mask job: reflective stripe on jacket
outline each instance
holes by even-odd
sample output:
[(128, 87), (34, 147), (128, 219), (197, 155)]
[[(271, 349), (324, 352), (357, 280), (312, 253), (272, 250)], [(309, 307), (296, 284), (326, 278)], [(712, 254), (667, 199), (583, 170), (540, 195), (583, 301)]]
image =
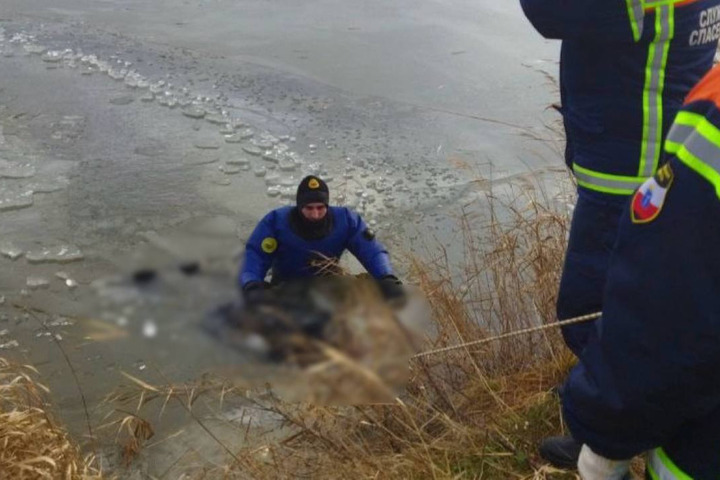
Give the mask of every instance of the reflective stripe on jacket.
[(647, 178), (656, 172), (661, 155), (664, 136), (690, 88), (711, 68), (720, 34), (720, 0), (521, 0), (524, 11), (537, 30), (548, 38), (562, 39), (560, 74), (561, 102), (567, 140), (566, 163), (572, 168), (581, 187), (605, 194), (630, 195)]

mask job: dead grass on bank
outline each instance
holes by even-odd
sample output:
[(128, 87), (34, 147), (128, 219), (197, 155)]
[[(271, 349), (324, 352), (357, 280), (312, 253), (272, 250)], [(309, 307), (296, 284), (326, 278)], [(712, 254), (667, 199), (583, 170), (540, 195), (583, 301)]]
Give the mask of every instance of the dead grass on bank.
[[(296, 433), (285, 441), (266, 445), (260, 455), (253, 449), (241, 453), (242, 462), (233, 469), (238, 478), (431, 478), (435, 479), (466, 478), (500, 479), (519, 478), (574, 478), (573, 474), (552, 469), (537, 459), (536, 446), (541, 439), (562, 430), (557, 397), (550, 390), (565, 377), (573, 361), (558, 331), (550, 330), (485, 345), (481, 348), (461, 349), (413, 360), (407, 392), (392, 405), (327, 408), (287, 404), (278, 399), (268, 406), (292, 425)], [(492, 212), (487, 232), (478, 232), (469, 214), (462, 215), (460, 231), (464, 240), (464, 264), (459, 275), (442, 248), (431, 261), (413, 260), (412, 277), (426, 295), (432, 308), (436, 337), (425, 349), (440, 348), (555, 321), (554, 303), (565, 246), (567, 217), (529, 196)]]
[[(524, 336), (410, 360), (410, 379), (404, 394), (387, 404), (332, 407), (286, 401), (273, 394), (247, 396), (246, 390), (219, 381), (213, 388), (225, 399), (236, 396), (275, 416), (290, 433), (281, 440), (251, 439), (244, 448), (232, 450), (218, 441), (228, 452), (228, 463), (221, 467), (206, 466), (193, 478), (243, 478), (264, 479), (291, 478), (333, 479), (341, 478), (406, 479), (554, 479), (575, 478), (574, 474), (557, 470), (543, 464), (537, 456), (537, 443), (544, 437), (562, 432), (558, 401), (551, 389), (565, 377), (573, 361), (557, 330), (548, 330)], [(567, 216), (529, 195), (493, 210), (488, 227), (479, 232), (471, 215), (463, 215), (459, 229), (464, 240), (464, 265), (459, 269), (450, 264), (448, 253), (440, 247), (429, 261), (413, 260), (411, 282), (421, 287), (431, 305), (435, 331), (423, 350), (445, 347), (555, 321), (554, 303), (565, 246)], [(190, 388), (174, 386), (156, 387), (135, 382), (141, 391), (159, 398)]]
[(102, 478), (101, 474), (95, 466), (94, 456), (84, 456), (71, 440), (66, 432), (52, 417), (45, 399), (49, 391), (37, 379), (38, 372), (31, 366), (14, 364), (0, 357), (0, 478), (19, 480), (32, 479), (80, 479), (89, 480)]

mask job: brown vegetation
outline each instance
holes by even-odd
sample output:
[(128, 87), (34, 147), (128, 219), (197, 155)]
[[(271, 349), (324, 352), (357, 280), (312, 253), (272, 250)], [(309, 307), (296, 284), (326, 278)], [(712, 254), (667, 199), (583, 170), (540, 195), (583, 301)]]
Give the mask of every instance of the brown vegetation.
[(101, 479), (100, 473), (94, 466), (94, 457), (90, 456), (83, 457), (66, 432), (53, 418), (49, 412), (45, 399), (48, 389), (36, 380), (37, 371), (31, 366), (13, 364), (0, 357), (0, 477), (10, 479), (64, 479), (68, 480), (85, 479)]
[[(410, 360), (410, 377), (405, 391), (391, 402), (342, 406), (322, 406), (312, 402), (290, 402), (270, 393), (244, 398), (280, 419), (288, 434), (282, 440), (250, 440), (246, 447), (233, 452), (224, 468), (204, 468), (197, 478), (365, 478), (442, 479), (575, 478), (572, 473), (552, 469), (537, 458), (536, 445), (545, 436), (562, 432), (558, 401), (551, 389), (565, 377), (573, 361), (555, 328), (471, 348), (461, 348)], [(566, 235), (566, 216), (526, 196), (493, 212), (487, 229), (479, 233), (468, 213), (461, 218), (465, 244), (464, 265), (458, 270), (441, 247), (430, 260), (412, 260), (412, 279), (426, 295), (432, 309), (435, 332), (422, 349), (431, 350), (555, 321), (554, 304)], [(321, 379), (329, 390), (340, 388), (341, 380), (354, 373), (355, 382), (371, 369), (357, 356), (335, 356), (326, 350), (326, 362), (340, 368), (336, 375)], [(219, 381), (215, 388), (226, 398), (246, 392)], [(366, 390), (379, 387), (375, 381), (361, 384)], [(179, 387), (150, 387), (167, 393)], [(485, 242), (480, 249), (478, 237)]]
[[(552, 390), (566, 375), (573, 361), (555, 328), (468, 348), (461, 348), (410, 359), (408, 384), (402, 394), (390, 397), (377, 361), (395, 336), (388, 336), (386, 345), (367, 354), (368, 339), (383, 338), (378, 326), (388, 322), (383, 309), (363, 312), (363, 316), (386, 318), (358, 337), (356, 330), (344, 330), (354, 344), (346, 351), (329, 344), (315, 345), (322, 355), (312, 365), (300, 367), (304, 374), (300, 382), (320, 396), (308, 402), (294, 402), (271, 392), (248, 392), (248, 386), (225, 379), (204, 378), (193, 385), (151, 385), (137, 378), (108, 399), (115, 409), (111, 420), (126, 463), (142, 453), (143, 446), (154, 433), (146, 411), (153, 404), (161, 414), (170, 403), (181, 406), (227, 455), (224, 467), (208, 464), (187, 473), (187, 478), (429, 479), (554, 479), (575, 478), (575, 474), (550, 468), (537, 457), (536, 444), (545, 436), (563, 432), (557, 397)], [(567, 217), (549, 208), (550, 202), (522, 196), (510, 205), (494, 208), (487, 228), (477, 228), (478, 221), (466, 213), (461, 220), (465, 251), (463, 266), (452, 265), (448, 253), (439, 247), (425, 260), (412, 259), (411, 280), (421, 289), (431, 306), (434, 330), (422, 346), (424, 352), (556, 321), (554, 304), (566, 235)], [(236, 399), (271, 414), (282, 423), (284, 437), (245, 435), (243, 448), (229, 448), (194, 412), (195, 401), (212, 396), (223, 402)], [(13, 464), (39, 468), (49, 447), (39, 442), (31, 457), (12, 459)], [(81, 467), (75, 449), (66, 445), (66, 453), (75, 455), (74, 471), (90, 473), (89, 467)], [(376, 393), (387, 399), (381, 402), (368, 402)], [(54, 445), (48, 436), (32, 440)], [(343, 322), (351, 325), (353, 315), (345, 315)], [(27, 410), (43, 419), (42, 410)], [(326, 406), (339, 403), (341, 398), (347, 406)], [(49, 456), (59, 468), (61, 461)]]

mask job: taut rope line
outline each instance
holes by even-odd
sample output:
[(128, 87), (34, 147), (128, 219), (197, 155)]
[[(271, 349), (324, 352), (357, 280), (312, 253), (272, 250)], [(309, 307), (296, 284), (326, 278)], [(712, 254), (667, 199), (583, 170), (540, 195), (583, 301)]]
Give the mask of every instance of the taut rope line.
[(588, 314), (572, 318), (543, 325), (528, 328), (499, 335), (478, 340), (463, 343), (456, 345), (430, 350), (413, 355), (411, 358), (419, 358), (435, 354), (443, 353), (454, 350), (483, 344), (502, 339), (514, 337), (549, 329), (559, 327), (580, 323), (596, 319), (601, 316), (601, 311), (596, 313)]

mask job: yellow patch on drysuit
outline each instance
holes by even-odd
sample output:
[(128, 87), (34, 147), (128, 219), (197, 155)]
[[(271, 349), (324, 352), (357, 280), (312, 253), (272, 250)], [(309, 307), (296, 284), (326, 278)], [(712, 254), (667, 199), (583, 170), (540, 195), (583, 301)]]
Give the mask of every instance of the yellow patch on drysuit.
[(267, 237), (262, 241), (261, 246), (262, 250), (266, 253), (271, 254), (277, 249), (278, 243), (276, 239), (271, 237)]

